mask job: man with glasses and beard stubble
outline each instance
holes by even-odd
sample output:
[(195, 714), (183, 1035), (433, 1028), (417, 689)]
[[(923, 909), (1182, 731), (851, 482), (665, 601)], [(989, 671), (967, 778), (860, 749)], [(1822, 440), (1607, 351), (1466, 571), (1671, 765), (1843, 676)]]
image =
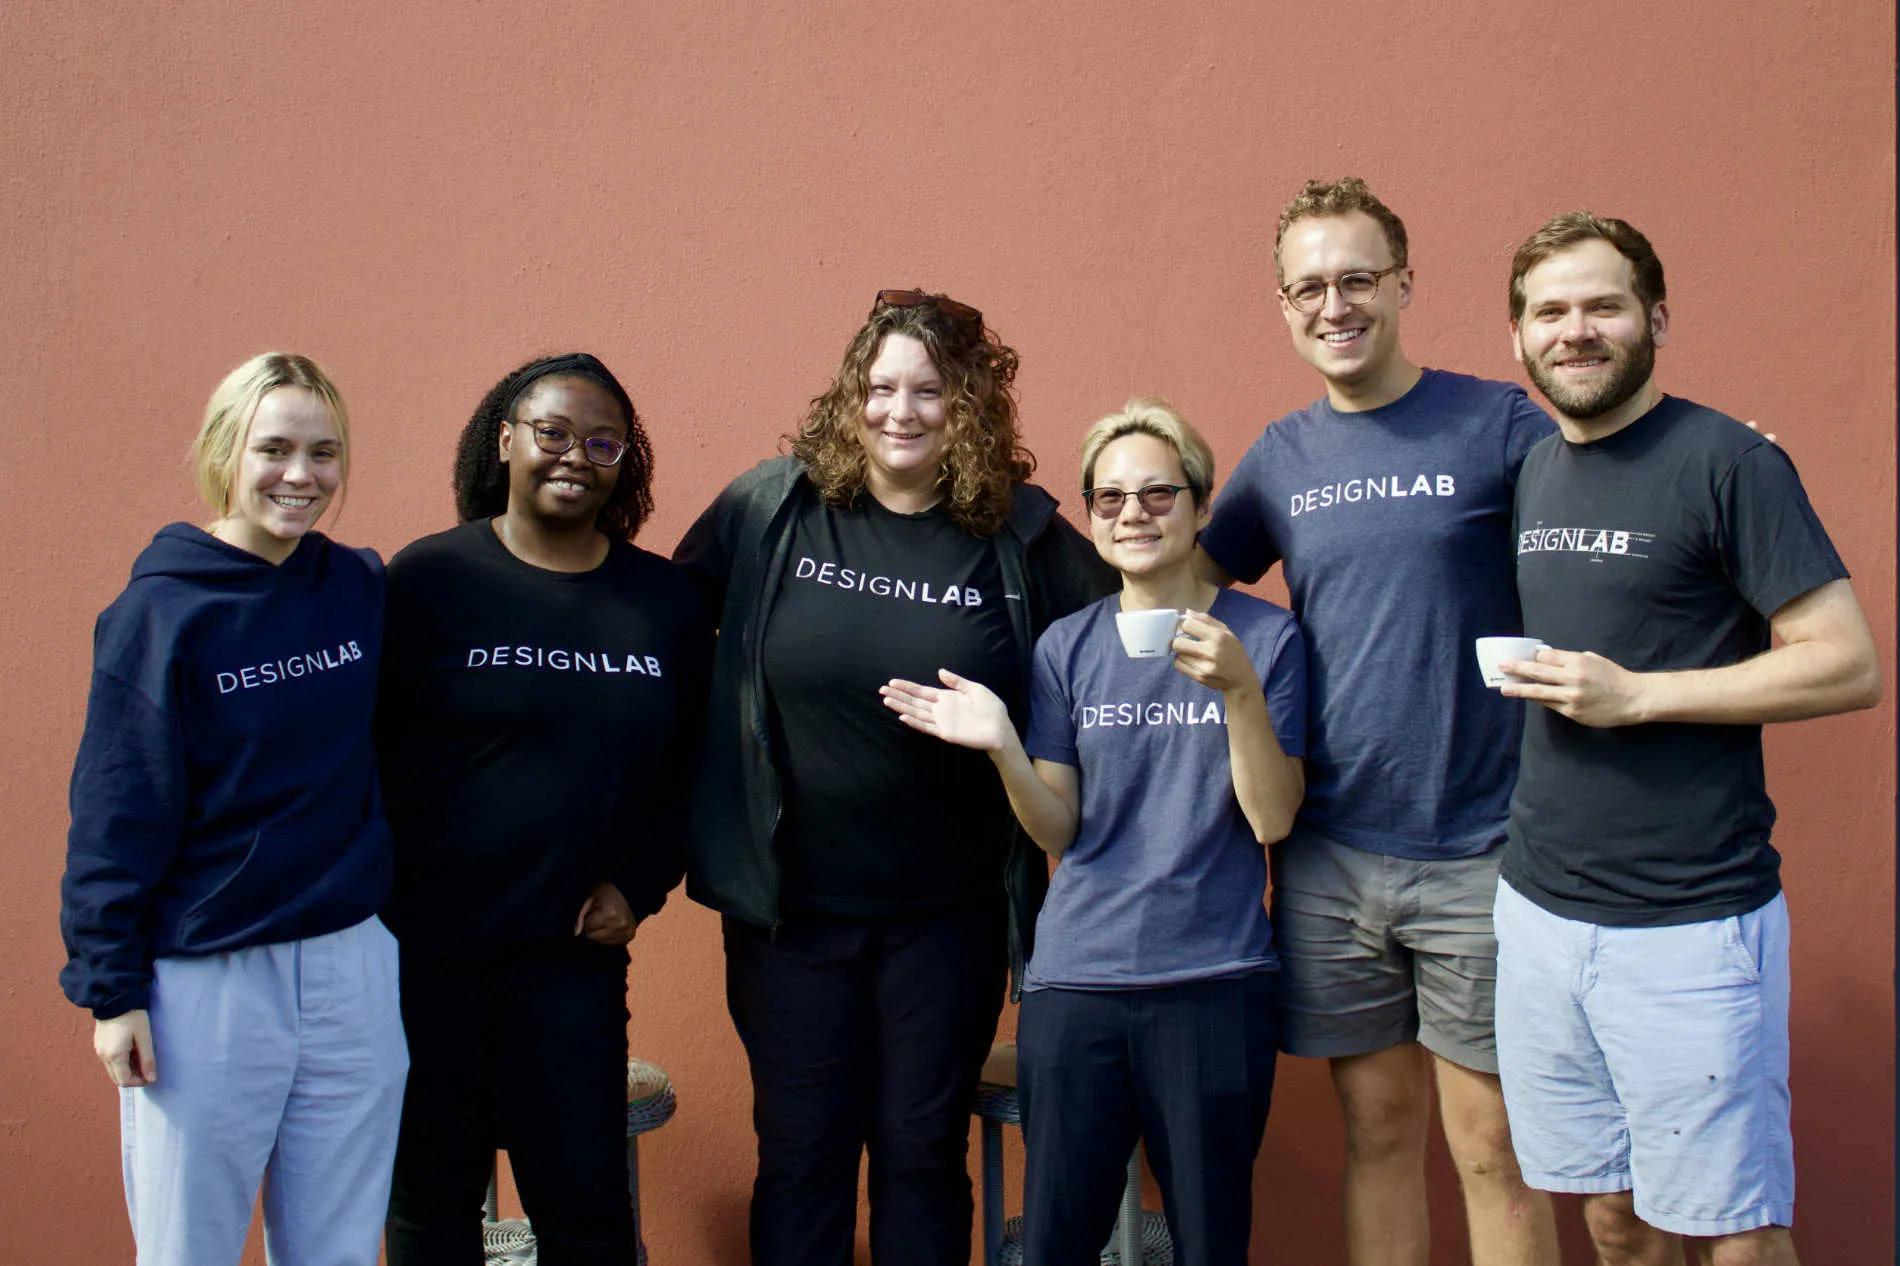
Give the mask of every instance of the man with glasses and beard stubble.
[(1434, 1078), (1447, 1142), (1463, 1187), (1474, 1264), (1481, 1266), (1545, 1266), (1558, 1260), (1549, 1199), (1525, 1185), (1514, 1158), (1499, 1080), (1493, 1017), (1496, 957), (1491, 910), (1522, 724), (1520, 709), (1485, 688), (1470, 651), (1474, 638), (1518, 629), (1510, 547), (1512, 494), (1523, 457), (1554, 428), (1520, 387), (1415, 366), (1400, 347), (1399, 319), (1414, 290), (1403, 223), (1357, 178), (1311, 183), (1281, 211), (1276, 244), (1279, 301), (1297, 352), (1322, 375), (1327, 394), (1266, 428), (1241, 461), (1200, 542), (1223, 580), (1255, 581), (1278, 561), (1309, 646), (1307, 794), (1292, 834), (1273, 848), (1273, 914), (1282, 962), (1282, 1049), (1328, 1059), (1346, 1123), (1345, 1229), (1350, 1266), (1425, 1266), (1430, 1254), (1424, 1163)]

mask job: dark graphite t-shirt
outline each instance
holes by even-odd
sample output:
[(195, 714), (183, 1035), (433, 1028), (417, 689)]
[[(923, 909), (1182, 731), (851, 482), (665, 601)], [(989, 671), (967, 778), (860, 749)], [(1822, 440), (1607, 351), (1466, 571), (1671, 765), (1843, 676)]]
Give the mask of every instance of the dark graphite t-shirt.
[(1310, 714), (1302, 822), (1339, 843), (1373, 853), (1428, 860), (1478, 855), (1502, 844), (1520, 734), (1520, 709), (1484, 687), (1472, 650), (1475, 637), (1516, 633), (1519, 617), (1513, 584), (1510, 530), (1513, 486), (1525, 454), (1555, 426), (1518, 386), (1428, 369), (1408, 394), (1382, 408), (1342, 414), (1324, 398), (1265, 427), (1218, 496), (1200, 544), (1231, 576), (1250, 583), (1279, 561), (1308, 646)]
[[(1594, 651), (1633, 672), (1670, 671), (1728, 666), (1770, 649), (1770, 616), (1789, 601), (1847, 574), (1784, 452), (1736, 420), (1679, 398), (1667, 398), (1639, 420), (1599, 442), (1573, 445), (1556, 436), (1536, 447), (1524, 465), (1517, 496), (1517, 573), (1527, 633), (1563, 650)], [(1607, 926), (1664, 926), (1717, 919), (1755, 909), (1779, 892), (1778, 855), (1769, 840), (1775, 814), (1765, 788), (1759, 726), (1667, 723), (1603, 729), (1587, 727), (1528, 703), (1522, 764), (1501, 874), (1523, 896), (1559, 916)]]
[(965, 532), (940, 507), (917, 515), (894, 514), (867, 495), (845, 510), (813, 500), (796, 522), (790, 559), (764, 631), (763, 662), (782, 774), (784, 806), (776, 841), (783, 867), (783, 902), (788, 909), (858, 917), (900, 917), (1002, 891), (1001, 876), (1015, 821), (989, 757), (911, 730), (883, 705), (878, 688), (895, 676), (935, 686), (945, 666), (1014, 702), (1021, 693), (1021, 657), (1009, 621), (1002, 579), (994, 544)]
[(638, 916), (656, 910), (684, 868), (684, 811), (712, 639), (696, 590), (674, 564), (619, 540), (599, 567), (580, 574), (537, 568), (511, 555), (485, 519), (416, 541), (389, 563), (387, 630), (377, 724), (378, 748), (396, 859), (396, 890), (386, 917), (404, 943), (451, 951), (569, 936), (592, 885), (612, 881)]

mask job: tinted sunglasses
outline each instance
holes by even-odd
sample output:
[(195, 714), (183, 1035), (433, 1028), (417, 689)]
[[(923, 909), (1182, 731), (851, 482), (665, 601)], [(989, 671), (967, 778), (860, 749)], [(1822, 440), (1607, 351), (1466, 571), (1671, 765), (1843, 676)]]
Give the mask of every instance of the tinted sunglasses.
[(1186, 486), (1152, 484), (1131, 492), (1108, 487), (1085, 489), (1082, 495), (1091, 512), (1098, 518), (1109, 520), (1118, 518), (1122, 513), (1126, 499), (1132, 496), (1137, 499), (1143, 511), (1155, 518), (1166, 517), (1172, 510), (1179, 492), (1191, 490)]
[(885, 307), (906, 308), (933, 306), (950, 319), (966, 322), (980, 330), (983, 322), (982, 314), (978, 309), (947, 298), (913, 290), (901, 289), (885, 289), (878, 292), (871, 312), (872, 316)]

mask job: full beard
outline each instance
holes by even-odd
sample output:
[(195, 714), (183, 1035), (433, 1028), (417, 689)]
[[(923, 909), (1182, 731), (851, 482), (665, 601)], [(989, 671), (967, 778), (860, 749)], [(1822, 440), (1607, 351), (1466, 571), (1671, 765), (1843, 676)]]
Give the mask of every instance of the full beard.
[(1569, 383), (1552, 364), (1542, 360), (1526, 359), (1526, 369), (1535, 386), (1564, 416), (1580, 421), (1595, 419), (1618, 408), (1632, 398), (1652, 376), (1655, 356), (1655, 344), (1652, 330), (1645, 329), (1638, 343), (1627, 351), (1613, 344), (1603, 344), (1611, 359), (1613, 372), (1598, 382), (1587, 384)]

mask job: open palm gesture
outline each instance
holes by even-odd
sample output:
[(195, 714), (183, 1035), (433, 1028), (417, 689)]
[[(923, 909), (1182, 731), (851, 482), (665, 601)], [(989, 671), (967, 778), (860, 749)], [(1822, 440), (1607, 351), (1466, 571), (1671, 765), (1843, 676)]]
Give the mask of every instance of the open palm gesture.
[(961, 677), (945, 668), (938, 672), (945, 688), (935, 688), (895, 678), (879, 689), (884, 702), (907, 726), (957, 745), (984, 751), (999, 751), (1015, 733), (1005, 705), (992, 691), (980, 684)]

